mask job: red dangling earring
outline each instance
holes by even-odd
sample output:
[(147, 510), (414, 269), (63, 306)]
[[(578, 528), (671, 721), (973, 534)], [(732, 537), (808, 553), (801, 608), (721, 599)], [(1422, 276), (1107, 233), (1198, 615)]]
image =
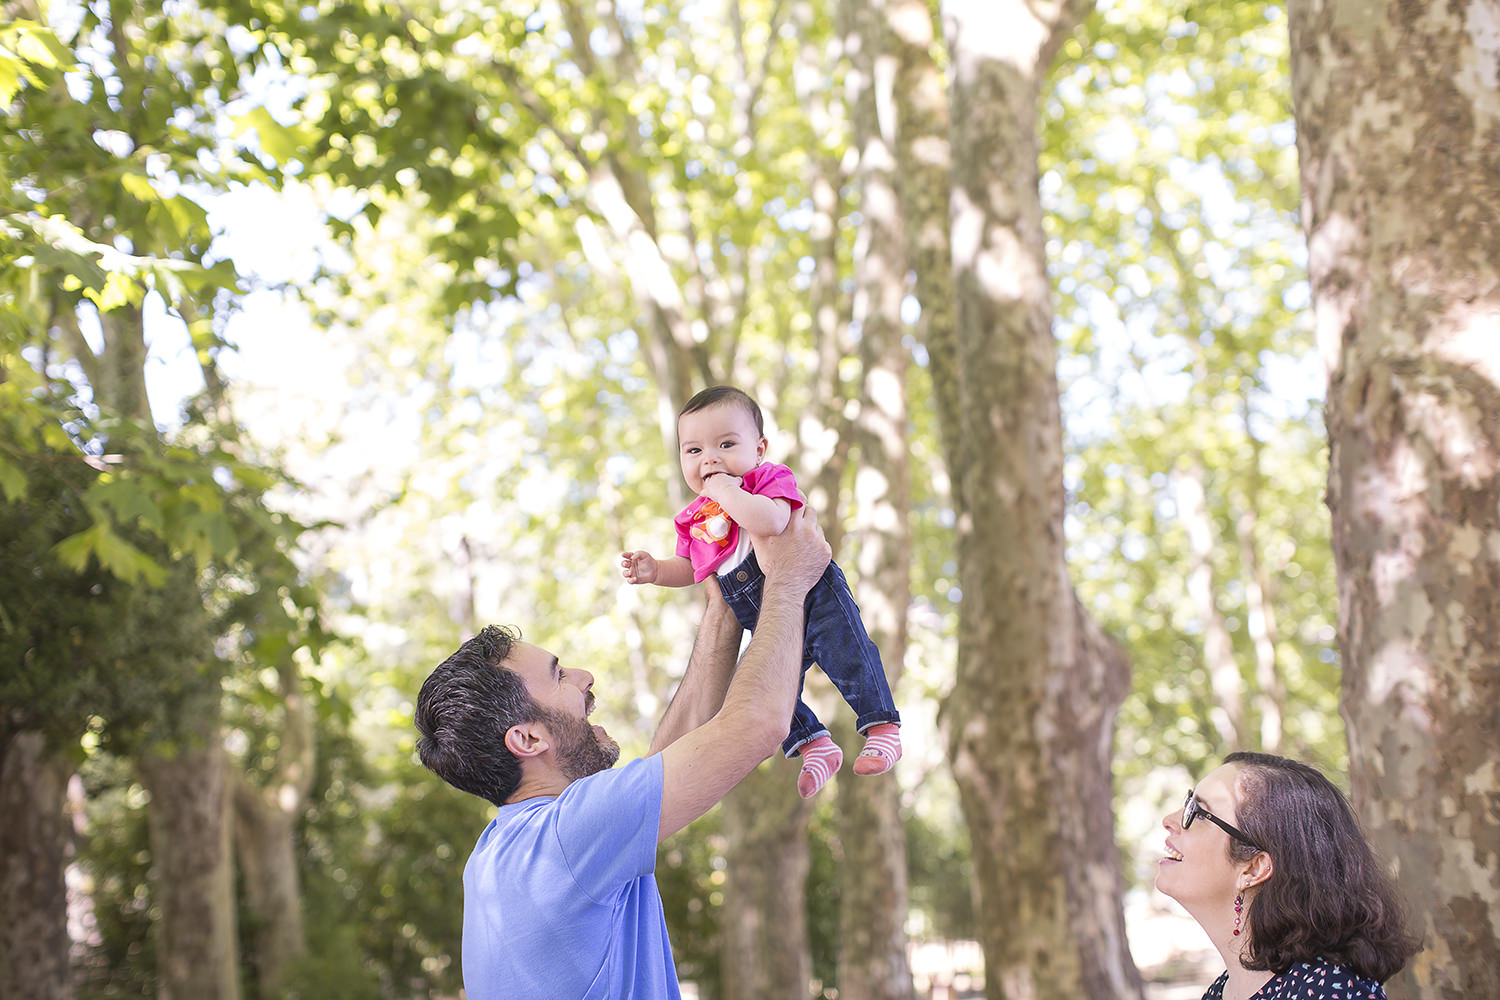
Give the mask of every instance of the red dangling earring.
[(1236, 897), (1234, 905), (1235, 915), (1233, 935), (1238, 937), (1241, 933), (1241, 925), (1242, 919), (1241, 915), (1243, 907), (1243, 893), (1239, 893)]

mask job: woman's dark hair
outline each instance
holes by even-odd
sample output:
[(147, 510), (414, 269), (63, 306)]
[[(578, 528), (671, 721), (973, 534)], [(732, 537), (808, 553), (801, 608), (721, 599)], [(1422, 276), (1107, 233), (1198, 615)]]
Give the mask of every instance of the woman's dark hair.
[[(1269, 754), (1239, 752), (1228, 755), (1224, 763), (1238, 766), (1236, 824), (1271, 856), (1274, 873), (1258, 887), (1247, 909), (1248, 942), (1241, 960), (1246, 969), (1284, 972), (1295, 963), (1323, 958), (1380, 983), (1399, 972), (1419, 945), (1407, 928), (1403, 904), (1366, 839), (1347, 799), (1325, 776), (1305, 764)], [(1258, 851), (1230, 837), (1229, 855), (1235, 862), (1246, 862)]]
[(505, 746), (505, 735), (513, 725), (536, 720), (536, 708), (521, 676), (501, 666), (520, 636), (518, 631), (492, 624), (464, 643), (432, 672), (423, 684), (418, 695), (414, 722), (422, 735), (416, 747), (423, 764), (452, 786), (501, 806), (514, 791), (520, 780), (520, 764)]
[(679, 418), (684, 415), (700, 411), (725, 402), (731, 402), (741, 406), (751, 415), (759, 435), (764, 437), (764, 425), (761, 410), (753, 398), (738, 388), (725, 385), (719, 385), (702, 390), (691, 398), (679, 413)]

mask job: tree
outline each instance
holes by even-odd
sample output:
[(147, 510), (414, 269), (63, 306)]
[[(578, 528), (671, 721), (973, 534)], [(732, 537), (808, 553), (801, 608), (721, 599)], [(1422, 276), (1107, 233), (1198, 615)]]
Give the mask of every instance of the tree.
[[(893, 691), (898, 689), (907, 647), (907, 613), (911, 598), (911, 502), (907, 376), (912, 354), (902, 342), (908, 267), (902, 206), (897, 191), (893, 88), (899, 84), (887, 37), (889, 11), (879, 4), (848, 4), (844, 17), (852, 66), (848, 79), (858, 160), (859, 205), (863, 220), (854, 250), (855, 291), (851, 320), (858, 332), (862, 389), (851, 429), (857, 462), (854, 472), (852, 550), (857, 553), (857, 597), (869, 635), (879, 650)], [(914, 992), (907, 947), (907, 876), (900, 788), (893, 774), (874, 780), (851, 777), (838, 782), (839, 839), (842, 850), (837, 986), (841, 994), (879, 1000), (910, 1000)], [(852, 725), (836, 728), (841, 746), (852, 749), (861, 745)]]
[(1500, 306), (1500, 83), (1496, 83), (1492, 9), (1481, 5), (1358, 4), (1332, 0), (1300, 0), (1289, 5), (1302, 201), (1319, 350), (1328, 374), (1327, 420), (1331, 450), (1328, 496), (1339, 582), (1339, 636), (1353, 798), (1369, 835), (1395, 869), (1426, 947), (1388, 989), (1393, 997), (1455, 998), (1500, 994), (1500, 820), (1492, 807), (1497, 792), (1495, 732), (1500, 731), (1500, 498), (1500, 371), (1495, 348)]
[[(47, 559), (51, 547), (81, 528), (84, 518), (80, 503), (53, 503), (39, 512), (9, 500), (0, 502), (0, 549), (7, 572), (0, 576), (0, 662), (7, 665), (0, 686), (0, 786), (0, 904), (9, 918), (0, 934), (0, 993), (50, 1000), (71, 996), (64, 877), (70, 838), (63, 797), (73, 766), (68, 749), (69, 737), (76, 737), (87, 712), (101, 708), (90, 694), (95, 678), (79, 648), (94, 641), (115, 612), (119, 593), (105, 573), (78, 574)], [(28, 482), (85, 478), (88, 468), (65, 460), (24, 466)]]
[(958, 427), (945, 433), (954, 485), (961, 589), (957, 678), (943, 709), (954, 768), (973, 845), (988, 996), (1000, 998), (1140, 995), (1141, 985), (1125, 941), (1122, 910), (1098, 901), (1118, 898), (1122, 882), (1113, 838), (1110, 737), (1114, 714), (1128, 686), (1129, 665), (1116, 644), (1093, 623), (1073, 592), (1064, 560), (1062, 434), (1038, 181), (1040, 91), (1046, 68), (1087, 7), (1083, 2), (1037, 5), (951, 0), (941, 6), (950, 64), (951, 162), (950, 240), (957, 304), (951, 356), (943, 362), (953, 382), (935, 382), (935, 392), (948, 395)]
[[(1337, 711), (1333, 565), (1324, 508), (1326, 436), (1307, 296), (1305, 250), (1296, 214), (1297, 176), (1284, 14), (1276, 4), (1198, 5), (1178, 16), (1151, 5), (1110, 5), (1095, 12), (1064, 46), (1044, 99), (1043, 201), (1048, 230), (1066, 431), (1069, 563), (1085, 605), (1131, 652), (1134, 686), (1118, 718), (1116, 778), (1122, 803), (1150, 795), (1165, 769), (1202, 775), (1232, 746), (1269, 749), (1342, 771), (1347, 757)], [(1136, 848), (1158, 820), (1128, 809), (1117, 836), (1140, 881), (1154, 877), (1155, 858)], [(1240, 741), (1226, 743), (1220, 727), (1238, 714)]]
[[(140, 683), (135, 697), (119, 698), (120, 686), (105, 685), (86, 713), (71, 705), (46, 735), (53, 748), (65, 747), (98, 722), (134, 756), (153, 797), (150, 815), (155, 902), (160, 912), (157, 984), (164, 996), (237, 996), (239, 982), (225, 758), (220, 725), (222, 663), (213, 653), (210, 578), (232, 573), (274, 593), (297, 575), (285, 558), (297, 529), (261, 503), (276, 478), (246, 462), (232, 426), (207, 410), (186, 414), (187, 431), (174, 442), (155, 425), (147, 392), (148, 314), (157, 305), (184, 325), (193, 341), (210, 395), (223, 386), (213, 365), (219, 342), (214, 320), (237, 281), (233, 266), (212, 261), (206, 212), (183, 188), (224, 184), (237, 153), (217, 138), (244, 61), (236, 55), (218, 10), (113, 3), (80, 10), (64, 46), (24, 3), (7, 8), (33, 17), (0, 26), (0, 75), (8, 123), (2, 141), (10, 181), (0, 193), (0, 257), (5, 263), (0, 284), (0, 382), (14, 434), (0, 449), (0, 482), (10, 502), (73, 510), (75, 531), (39, 555), (44, 572), (100, 573), (134, 595), (119, 621), (74, 632), (75, 652), (53, 659), (23, 645), (27, 655), (58, 670), (45, 704), (54, 711), (74, 676), (98, 663), (128, 664), (119, 674)], [(37, 460), (99, 470), (79, 483), (27, 473)], [(294, 619), (305, 609), (300, 592), (281, 594)], [(261, 138), (274, 147), (278, 129), (269, 117), (260, 123)], [(250, 157), (240, 175), (271, 179)], [(273, 553), (254, 561), (241, 555), (243, 550)], [(144, 637), (131, 646), (118, 641), (126, 633)]]

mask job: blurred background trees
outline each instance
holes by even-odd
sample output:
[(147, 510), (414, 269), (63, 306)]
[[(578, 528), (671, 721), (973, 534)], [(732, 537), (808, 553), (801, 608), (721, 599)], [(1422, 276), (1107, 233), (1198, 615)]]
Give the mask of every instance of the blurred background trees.
[[(797, 469), (883, 650), (907, 727), (907, 756), (891, 780), (840, 779), (813, 804), (796, 798), (785, 762), (771, 761), (712, 815), (663, 846), (658, 871), (681, 975), (705, 997), (911, 997), (928, 982), (909, 956), (927, 942), (981, 941), (989, 997), (1141, 995), (1123, 912), (1148, 906), (1163, 813), (1229, 748), (1266, 748), (1339, 771), (1378, 768), (1379, 746), (1349, 762), (1340, 706), (1339, 590), (1323, 498), (1327, 443), (1299, 196), (1286, 11), (1272, 3), (729, 0), (705, 3), (280, 4), (7, 3), (0, 31), (0, 740), (0, 992), (9, 997), (457, 995), (461, 868), (489, 808), (442, 785), (414, 764), (411, 702), (425, 672), (481, 624), (501, 620), (597, 675), (602, 722), (639, 754), (690, 649), (699, 596), (622, 584), (616, 552), (664, 544), (685, 496), (674, 456), (675, 410), (707, 383), (742, 385), (767, 411), (772, 457)], [(1493, 939), (1465, 953), (1493, 961)]]

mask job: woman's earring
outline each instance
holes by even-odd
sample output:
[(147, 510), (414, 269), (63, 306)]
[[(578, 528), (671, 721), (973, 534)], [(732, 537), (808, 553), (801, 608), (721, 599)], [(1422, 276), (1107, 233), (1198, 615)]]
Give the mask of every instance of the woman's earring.
[(1242, 893), (1238, 893), (1236, 897), (1234, 905), (1235, 915), (1233, 935), (1238, 936), (1241, 934), (1242, 913), (1244, 897)]

